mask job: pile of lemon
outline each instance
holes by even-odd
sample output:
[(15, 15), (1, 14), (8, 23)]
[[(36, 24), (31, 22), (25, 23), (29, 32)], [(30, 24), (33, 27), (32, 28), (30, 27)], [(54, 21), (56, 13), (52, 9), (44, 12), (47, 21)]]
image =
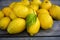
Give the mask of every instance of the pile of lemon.
[(52, 4), (50, 0), (42, 0), (44, 1), (36, 0), (30, 0), (32, 1), (26, 0), (22, 0), (19, 2), (12, 2), (8, 7), (4, 7), (1, 11), (0, 9), (0, 29), (3, 30), (7, 30), (8, 33), (11, 34), (21, 33), (22, 32), (26, 29), (27, 29), (27, 31), (30, 35), (31, 36), (35, 35), (36, 34), (40, 31), (41, 28), (46, 30), (52, 28), (53, 24), (53, 19), (58, 20), (60, 20), (60, 7), (57, 5)]

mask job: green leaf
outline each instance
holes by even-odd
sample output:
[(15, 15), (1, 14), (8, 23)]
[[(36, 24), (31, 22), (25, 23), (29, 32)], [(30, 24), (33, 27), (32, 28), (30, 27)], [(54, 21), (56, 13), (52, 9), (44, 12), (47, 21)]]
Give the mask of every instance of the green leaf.
[(36, 22), (37, 16), (35, 13), (33, 13), (29, 14), (26, 18), (26, 26), (28, 27), (32, 25)]

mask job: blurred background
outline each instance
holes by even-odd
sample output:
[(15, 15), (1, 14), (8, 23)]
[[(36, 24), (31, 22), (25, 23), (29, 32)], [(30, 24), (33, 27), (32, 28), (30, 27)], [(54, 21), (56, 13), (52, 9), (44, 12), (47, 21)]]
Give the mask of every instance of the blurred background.
[[(18, 1), (22, 1), (20, 0), (0, 0), (0, 7), (4, 6), (8, 6), (11, 2)], [(53, 4), (60, 5), (60, 0), (50, 0)]]

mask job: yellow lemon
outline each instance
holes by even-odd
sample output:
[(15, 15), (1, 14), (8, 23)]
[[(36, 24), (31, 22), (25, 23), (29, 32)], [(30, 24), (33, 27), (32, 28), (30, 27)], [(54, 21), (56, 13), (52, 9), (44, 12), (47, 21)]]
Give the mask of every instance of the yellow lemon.
[(14, 11), (16, 16), (19, 17), (26, 18), (26, 17), (28, 14), (28, 8), (26, 6), (22, 5), (17, 5), (19, 6), (15, 6), (13, 9), (13, 11)]
[(0, 29), (5, 30), (8, 26), (10, 22), (10, 18), (8, 17), (3, 17), (0, 21)]
[(17, 2), (13, 2), (8, 6), (11, 8), (13, 8), (16, 3)]
[(40, 22), (36, 15), (37, 14), (29, 14), (26, 19), (26, 21), (27, 31), (30, 35), (31, 36), (32, 36), (38, 33), (40, 28)]
[(7, 16), (11, 18), (12, 19), (18, 18), (17, 17), (14, 13), (12, 9), (10, 7), (6, 7), (1, 10), (4, 12), (5, 16)]
[(25, 27), (25, 20), (21, 18), (16, 18), (15, 20), (11, 21), (9, 25), (8, 24), (7, 32), (10, 34), (14, 34), (19, 33), (23, 31), (24, 31)]
[(31, 3), (31, 4), (40, 5), (41, 5), (41, 1), (39, 0), (32, 0)]
[(35, 11), (37, 11), (39, 8), (39, 6), (34, 4), (31, 4), (30, 7)]
[(2, 10), (5, 15), (5, 16), (9, 16), (11, 12), (11, 9), (8, 7), (4, 7)]
[(48, 29), (52, 28), (53, 24), (53, 20), (51, 16), (47, 14), (38, 14), (38, 18), (39, 18), (41, 24), (41, 28), (44, 29)]
[(41, 3), (40, 7), (44, 9), (49, 9), (52, 5), (50, 1), (49, 0), (45, 0)]
[(60, 20), (60, 7), (56, 5), (53, 5), (49, 10), (50, 15), (55, 19), (58, 20)]
[(41, 9), (37, 10), (37, 12), (38, 16), (40, 14), (49, 14), (48, 10), (44, 9)]
[(4, 16), (4, 13), (0, 10), (0, 18), (1, 20)]

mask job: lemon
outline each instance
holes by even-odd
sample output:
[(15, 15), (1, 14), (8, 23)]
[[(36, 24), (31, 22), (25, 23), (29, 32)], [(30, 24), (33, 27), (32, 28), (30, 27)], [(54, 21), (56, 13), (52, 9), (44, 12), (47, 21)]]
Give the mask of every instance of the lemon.
[(39, 0), (32, 0), (31, 3), (31, 4), (40, 5), (41, 5), (41, 1)]
[(9, 16), (11, 12), (11, 9), (8, 7), (4, 7), (2, 10), (5, 15), (5, 16)]
[(52, 5), (50, 1), (49, 0), (45, 0), (41, 3), (40, 7), (44, 9), (47, 9), (48, 10)]
[(1, 20), (4, 16), (4, 13), (0, 10), (0, 18)]
[(37, 16), (36, 10), (35, 12), (32, 8), (28, 7), (29, 11), (28, 9), (28, 16), (30, 14), (34, 14), (34, 12)]
[(29, 36), (33, 36), (33, 35), (38, 33), (40, 28), (40, 23), (38, 17), (36, 23), (27, 28), (27, 32), (31, 35)]
[(22, 5), (29, 6), (30, 4), (29, 0), (22, 0), (21, 3), (22, 1)]
[(8, 26), (10, 22), (10, 18), (8, 17), (3, 17), (0, 21), (0, 29), (5, 30)]
[(40, 22), (36, 15), (37, 14), (29, 14), (26, 19), (26, 21), (27, 31), (30, 35), (31, 36), (32, 36), (38, 33), (40, 28)]
[(29, 3), (31, 3), (29, 6), (35, 11), (37, 11), (39, 9), (39, 5), (41, 5), (41, 1), (39, 0), (33, 0)]
[(37, 12), (38, 15), (41, 14), (39, 15), (44, 14), (49, 14), (48, 10), (44, 9), (41, 9), (37, 10)]
[(11, 6), (16, 7), (14, 6), (20, 5), (29, 6), (30, 4), (29, 0), (21, 0), (20, 2), (16, 2), (11, 4)]
[(60, 8), (60, 7), (56, 5), (53, 5), (49, 10), (50, 15), (55, 19), (58, 20), (60, 20), (60, 10), (59, 12)]
[(53, 20), (51, 16), (47, 14), (38, 14), (38, 17), (40, 21), (41, 27), (43, 29), (48, 29), (52, 28), (53, 24)]
[(23, 31), (24, 31), (25, 27), (25, 20), (21, 18), (17, 18), (13, 20), (13, 22), (12, 20), (8, 26), (7, 31), (9, 34), (14, 34), (19, 33)]
[(30, 7), (35, 11), (37, 11), (39, 8), (39, 6), (34, 4), (31, 4)]
[(11, 18), (12, 20), (18, 17), (14, 14), (14, 13), (12, 9), (10, 7), (6, 7), (1, 10), (4, 12), (5, 16), (7, 16)]
[(31, 14), (29, 13), (34, 13), (34, 10), (32, 8), (28, 7), (28, 11), (29, 9), (28, 13)]
[(16, 19), (17, 17), (12, 11), (9, 16), (12, 20)]
[(9, 6), (10, 8), (14, 8), (13, 7), (16, 3), (17, 2), (12, 2)]
[(26, 17), (28, 14), (28, 8), (26, 6), (22, 5), (18, 5), (14, 7), (13, 10), (16, 16), (19, 17), (26, 18)]

